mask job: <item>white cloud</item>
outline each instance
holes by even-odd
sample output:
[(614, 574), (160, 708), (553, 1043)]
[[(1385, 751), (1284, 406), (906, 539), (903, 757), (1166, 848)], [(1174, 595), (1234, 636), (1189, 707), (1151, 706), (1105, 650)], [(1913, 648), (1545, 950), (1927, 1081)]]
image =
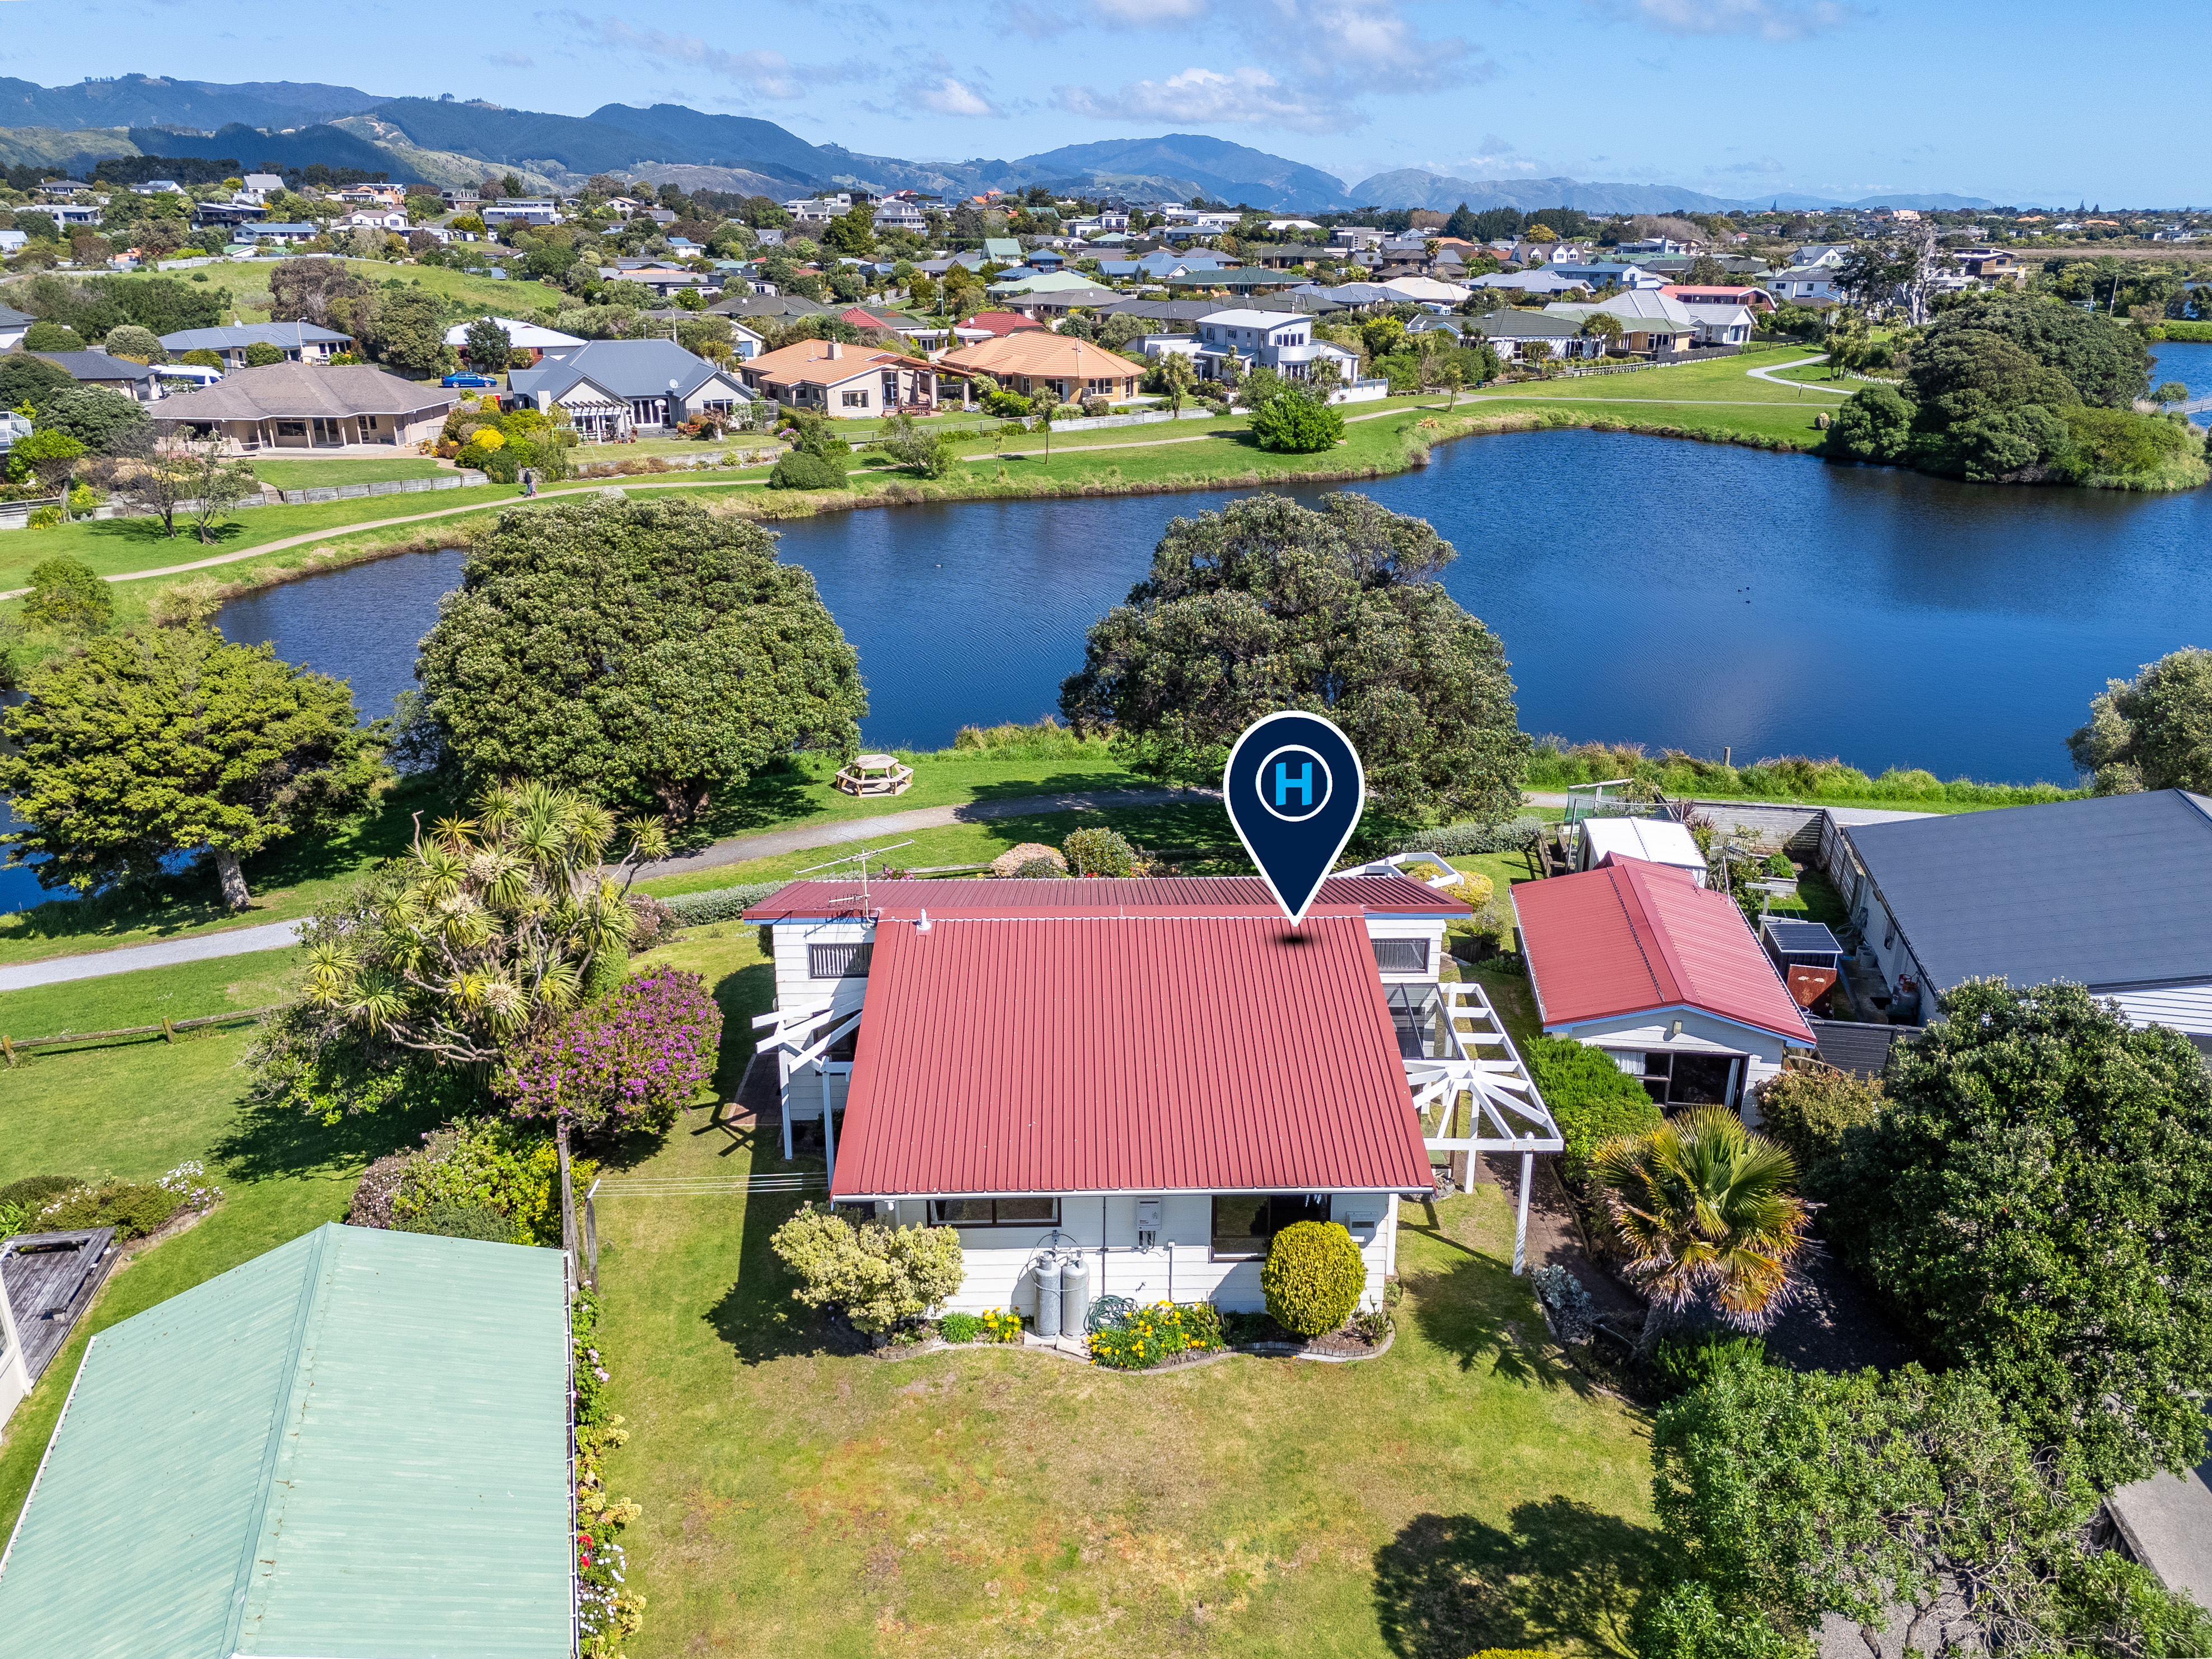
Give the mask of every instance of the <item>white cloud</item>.
[(1196, 66), (1161, 80), (1128, 82), (1109, 95), (1077, 85), (1054, 88), (1054, 100), (1060, 109), (1079, 116), (1145, 123), (1173, 122), (1180, 125), (1239, 125), (1273, 126), (1308, 132), (1342, 132), (1365, 121), (1366, 116), (1331, 94), (1309, 94), (1285, 85), (1264, 70), (1248, 66), (1226, 73)]
[(1772, 175), (1785, 173), (1789, 169), (1778, 159), (1769, 155), (1751, 161), (1733, 164), (1718, 170), (1725, 173), (1741, 174)]
[(1472, 48), (1460, 35), (1424, 38), (1401, 11), (1396, 0), (1273, 0), (1285, 27), (1273, 37), (1294, 51), (1308, 72), (1365, 89), (1401, 93), (1428, 91), (1494, 72), (1494, 67), (1478, 60), (1470, 64)]
[(1208, 9), (1206, 0), (1091, 0), (1091, 9), (1105, 22), (1129, 27), (1161, 27), (1193, 21), (1205, 15)]
[(758, 96), (785, 100), (802, 99), (814, 87), (866, 78), (871, 71), (857, 63), (832, 65), (793, 64), (783, 53), (769, 50), (735, 52), (713, 46), (695, 36), (637, 28), (617, 18), (591, 19), (575, 12), (566, 15), (569, 23), (605, 48), (634, 52), (662, 62), (684, 65), (741, 84)]
[(1539, 159), (1523, 155), (1508, 140), (1497, 134), (1485, 134), (1474, 153), (1460, 160), (1420, 162), (1422, 169), (1441, 175), (1480, 179), (1511, 176), (1534, 177), (1547, 173), (1549, 165)]
[(496, 66), (516, 69), (528, 69), (535, 67), (534, 59), (520, 52), (507, 51), (485, 56), (485, 61)]
[(906, 96), (918, 106), (940, 115), (970, 118), (995, 118), (1003, 114), (985, 96), (957, 78), (947, 74), (933, 83), (923, 83), (908, 88)]
[(1620, 20), (1639, 22), (1663, 33), (1692, 36), (1749, 36), (1776, 42), (1798, 41), (1860, 21), (1871, 13), (1842, 0), (1589, 0), (1591, 9)]

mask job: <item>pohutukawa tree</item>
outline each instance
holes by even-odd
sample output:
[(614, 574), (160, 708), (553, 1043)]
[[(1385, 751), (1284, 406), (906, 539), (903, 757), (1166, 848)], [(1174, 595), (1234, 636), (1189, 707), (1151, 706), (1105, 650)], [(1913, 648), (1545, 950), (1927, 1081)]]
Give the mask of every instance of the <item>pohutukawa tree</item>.
[(42, 887), (82, 890), (157, 875), (173, 854), (211, 851), (227, 905), (243, 908), (251, 897), (240, 861), (285, 836), (314, 831), (366, 805), (382, 773), (374, 741), (358, 726), (351, 690), (344, 683), (276, 659), (270, 647), (233, 645), (209, 629), (187, 625), (93, 639), (32, 672), (26, 702), (5, 714), (0, 785), (29, 828), (13, 839), (11, 862), (46, 855), (33, 867)]
[(1941, 1020), (1894, 1051), (1884, 1079), (1888, 1103), (1873, 1129), (1845, 1139), (1843, 1170), (1826, 1224), (1947, 1363), (1978, 1369), (2036, 1448), (2063, 1450), (2103, 1492), (2161, 1469), (2185, 1473), (2205, 1457), (2203, 1400), (2212, 1385), (2212, 1079), (2188, 1038), (2161, 1027), (2138, 1028), (2077, 985), (2020, 988), (1976, 980), (1943, 994)]
[(866, 702), (856, 659), (804, 568), (777, 562), (773, 536), (750, 522), (679, 501), (560, 504), (505, 514), (475, 547), (422, 651), (417, 668), (433, 716), (467, 776), (477, 781), (532, 776), (599, 800), (690, 817), (771, 761), (796, 749), (856, 753)]
[(1155, 551), (1151, 574), (1089, 631), (1084, 667), (1062, 683), (1060, 709), (1078, 727), (1110, 728), (1146, 768), (1170, 775), (1215, 779), (1230, 745), (1253, 720), (1283, 708), (1304, 709), (1329, 716), (1358, 748), (1371, 801), (1390, 813), (1503, 820), (1516, 812), (1529, 742), (1520, 732), (1502, 642), (1447, 592), (1437, 577), (1455, 552), (1425, 521), (1390, 513), (1362, 495), (1340, 494), (1315, 512), (1279, 496), (1261, 496), (1171, 525)]

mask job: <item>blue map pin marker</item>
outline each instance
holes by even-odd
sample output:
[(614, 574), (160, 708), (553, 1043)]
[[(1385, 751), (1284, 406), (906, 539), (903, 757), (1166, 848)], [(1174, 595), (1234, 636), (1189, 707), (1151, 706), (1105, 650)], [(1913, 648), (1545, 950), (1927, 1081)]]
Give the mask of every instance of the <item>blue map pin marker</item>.
[(1263, 717), (1245, 730), (1232, 750), (1223, 775), (1224, 805), (1241, 840), (1278, 902), (1297, 927), (1355, 828), (1364, 806), (1364, 773), (1356, 750), (1338, 727), (1321, 715), (1285, 710)]

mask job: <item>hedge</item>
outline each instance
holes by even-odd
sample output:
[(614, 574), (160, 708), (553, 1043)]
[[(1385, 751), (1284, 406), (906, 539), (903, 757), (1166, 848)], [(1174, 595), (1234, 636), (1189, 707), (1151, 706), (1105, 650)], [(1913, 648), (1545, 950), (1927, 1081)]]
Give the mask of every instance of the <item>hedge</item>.
[(661, 900), (675, 915), (681, 927), (694, 927), (740, 919), (748, 908), (788, 884), (787, 881), (749, 884), (671, 896)]
[(1397, 853), (1431, 852), (1449, 857), (1526, 851), (1536, 845), (1546, 826), (1541, 819), (1524, 816), (1502, 824), (1459, 823), (1419, 832), (1395, 842), (1390, 850)]
[(1569, 1038), (1537, 1037), (1526, 1043), (1523, 1051), (1540, 1093), (1564, 1139), (1563, 1173), (1577, 1182), (1586, 1176), (1591, 1158), (1605, 1142), (1620, 1136), (1644, 1134), (1660, 1126), (1662, 1114), (1639, 1082), (1622, 1073), (1608, 1054)]
[(1366, 1265), (1359, 1249), (1341, 1223), (1297, 1222), (1276, 1233), (1261, 1276), (1267, 1310), (1285, 1329), (1310, 1338), (1340, 1328), (1352, 1313), (1365, 1287)]

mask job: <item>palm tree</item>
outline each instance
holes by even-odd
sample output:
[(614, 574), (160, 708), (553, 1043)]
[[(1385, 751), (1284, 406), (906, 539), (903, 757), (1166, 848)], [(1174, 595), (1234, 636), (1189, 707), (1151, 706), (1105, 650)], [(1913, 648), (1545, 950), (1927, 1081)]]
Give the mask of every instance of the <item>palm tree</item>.
[(1703, 1106), (1682, 1112), (1645, 1135), (1618, 1139), (1600, 1150), (1594, 1171), (1619, 1237), (1631, 1256), (1628, 1276), (1644, 1289), (1651, 1304), (1638, 1350), (1646, 1356), (1688, 1307), (1711, 1300), (1723, 1322), (1746, 1332), (1765, 1329), (1799, 1288), (1792, 1268), (1804, 1245), (1809, 1209), (1790, 1189), (1797, 1172), (1790, 1152), (1747, 1127), (1724, 1106)]

